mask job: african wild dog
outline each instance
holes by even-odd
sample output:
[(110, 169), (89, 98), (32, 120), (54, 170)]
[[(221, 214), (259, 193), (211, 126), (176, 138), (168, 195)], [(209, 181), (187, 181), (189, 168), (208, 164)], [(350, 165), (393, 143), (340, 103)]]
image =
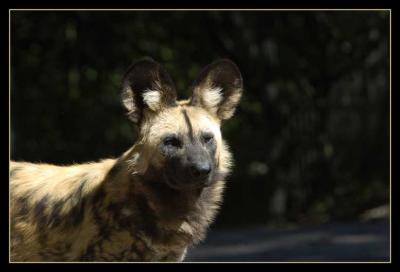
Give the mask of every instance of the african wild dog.
[(137, 125), (139, 133), (137, 142), (119, 158), (84, 164), (65, 166), (19, 162), (10, 162), (11, 261), (183, 261), (187, 248), (203, 239), (207, 228), (214, 218), (218, 209), (224, 187), (224, 179), (228, 173), (231, 163), (231, 156), (221, 136), (220, 127), (221, 123), (232, 116), (242, 94), (242, 78), (236, 65), (228, 60), (219, 60), (206, 67), (192, 87), (192, 97), (184, 101), (177, 101), (175, 87), (167, 72), (156, 62), (150, 59), (144, 59), (133, 64), (128, 70), (123, 79), (122, 101), (130, 120)]

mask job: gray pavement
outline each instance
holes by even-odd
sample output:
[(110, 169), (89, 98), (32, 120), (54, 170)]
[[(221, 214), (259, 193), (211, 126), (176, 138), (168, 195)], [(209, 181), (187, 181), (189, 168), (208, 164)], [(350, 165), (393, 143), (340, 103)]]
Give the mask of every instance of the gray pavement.
[(206, 240), (201, 244), (189, 250), (185, 261), (202, 262), (237, 262), (305, 261), (389, 261), (389, 220), (378, 220), (370, 222), (338, 223), (333, 223), (312, 227), (301, 227), (288, 229), (272, 229), (265, 227), (257, 227), (248, 229), (230, 230), (210, 230)]

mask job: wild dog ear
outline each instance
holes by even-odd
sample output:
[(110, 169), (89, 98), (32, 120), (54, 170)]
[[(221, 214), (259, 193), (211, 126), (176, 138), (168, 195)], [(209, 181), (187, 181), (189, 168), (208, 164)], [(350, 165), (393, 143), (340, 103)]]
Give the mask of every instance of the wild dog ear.
[(238, 68), (233, 62), (227, 59), (221, 59), (205, 67), (196, 81), (195, 81), (192, 92), (193, 92), (190, 104), (196, 106), (201, 106), (213, 113), (221, 120), (225, 120), (231, 118), (233, 115), (236, 107), (241, 97), (243, 89), (242, 82), (242, 77)]
[(139, 124), (145, 111), (157, 112), (161, 110), (162, 108), (175, 105), (177, 96), (174, 84), (169, 75), (159, 63), (149, 58), (144, 58), (132, 64), (128, 69), (123, 78), (122, 103), (128, 112), (128, 116), (134, 123)]

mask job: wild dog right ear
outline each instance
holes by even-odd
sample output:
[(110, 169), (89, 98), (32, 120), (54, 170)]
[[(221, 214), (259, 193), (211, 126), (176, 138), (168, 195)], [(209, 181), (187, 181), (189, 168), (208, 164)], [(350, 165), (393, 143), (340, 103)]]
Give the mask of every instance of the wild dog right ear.
[(132, 64), (128, 69), (123, 78), (122, 102), (128, 113), (127, 113), (130, 120), (139, 125), (145, 113), (146, 112), (159, 112), (162, 108), (175, 105), (177, 96), (174, 84), (169, 75), (159, 63), (149, 58), (145, 58)]
[(193, 94), (189, 104), (196, 106), (201, 106), (217, 116), (221, 120), (226, 120), (232, 117), (241, 97), (243, 89), (242, 76), (236, 64), (227, 59), (221, 59), (205, 67), (194, 84), (192, 90)]

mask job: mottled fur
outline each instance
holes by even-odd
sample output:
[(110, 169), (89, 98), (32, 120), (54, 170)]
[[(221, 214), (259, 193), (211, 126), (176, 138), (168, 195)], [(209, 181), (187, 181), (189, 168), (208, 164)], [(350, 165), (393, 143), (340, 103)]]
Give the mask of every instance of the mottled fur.
[[(229, 100), (229, 96), (223, 94), (227, 86), (205, 86), (204, 89), (217, 88), (222, 97), (217, 98), (215, 92), (210, 103), (211, 109), (202, 104), (207, 95), (196, 97), (196, 92), (200, 92), (200, 84), (207, 84), (202, 79), (195, 85), (196, 91), (191, 99), (186, 101), (176, 101), (171, 81), (157, 63), (147, 60), (135, 66), (126, 74), (124, 82), (123, 101), (129, 116), (139, 127), (139, 138), (135, 145), (117, 159), (108, 159), (92, 163), (64, 166), (18, 162), (10, 162), (11, 261), (182, 261), (188, 247), (203, 239), (207, 228), (214, 218), (220, 204), (225, 183), (224, 179), (231, 166), (231, 156), (221, 136), (220, 129), (221, 120), (231, 114), (241, 92), (240, 85), (234, 95), (235, 103)], [(214, 134), (217, 149), (213, 150), (215, 169), (211, 175), (212, 185), (188, 190), (177, 190), (167, 185), (165, 172), (172, 170), (167, 168), (165, 159), (159, 151), (159, 145), (163, 135), (170, 133), (190, 134), (195, 139), (205, 127)], [(210, 83), (208, 76), (214, 73), (212, 68), (202, 77)], [(226, 114), (217, 111), (228, 104), (234, 105), (227, 108)], [(234, 65), (228, 61), (222, 60), (221, 65)], [(203, 102), (195, 104), (196, 99)], [(212, 83), (218, 85), (218, 80)]]

